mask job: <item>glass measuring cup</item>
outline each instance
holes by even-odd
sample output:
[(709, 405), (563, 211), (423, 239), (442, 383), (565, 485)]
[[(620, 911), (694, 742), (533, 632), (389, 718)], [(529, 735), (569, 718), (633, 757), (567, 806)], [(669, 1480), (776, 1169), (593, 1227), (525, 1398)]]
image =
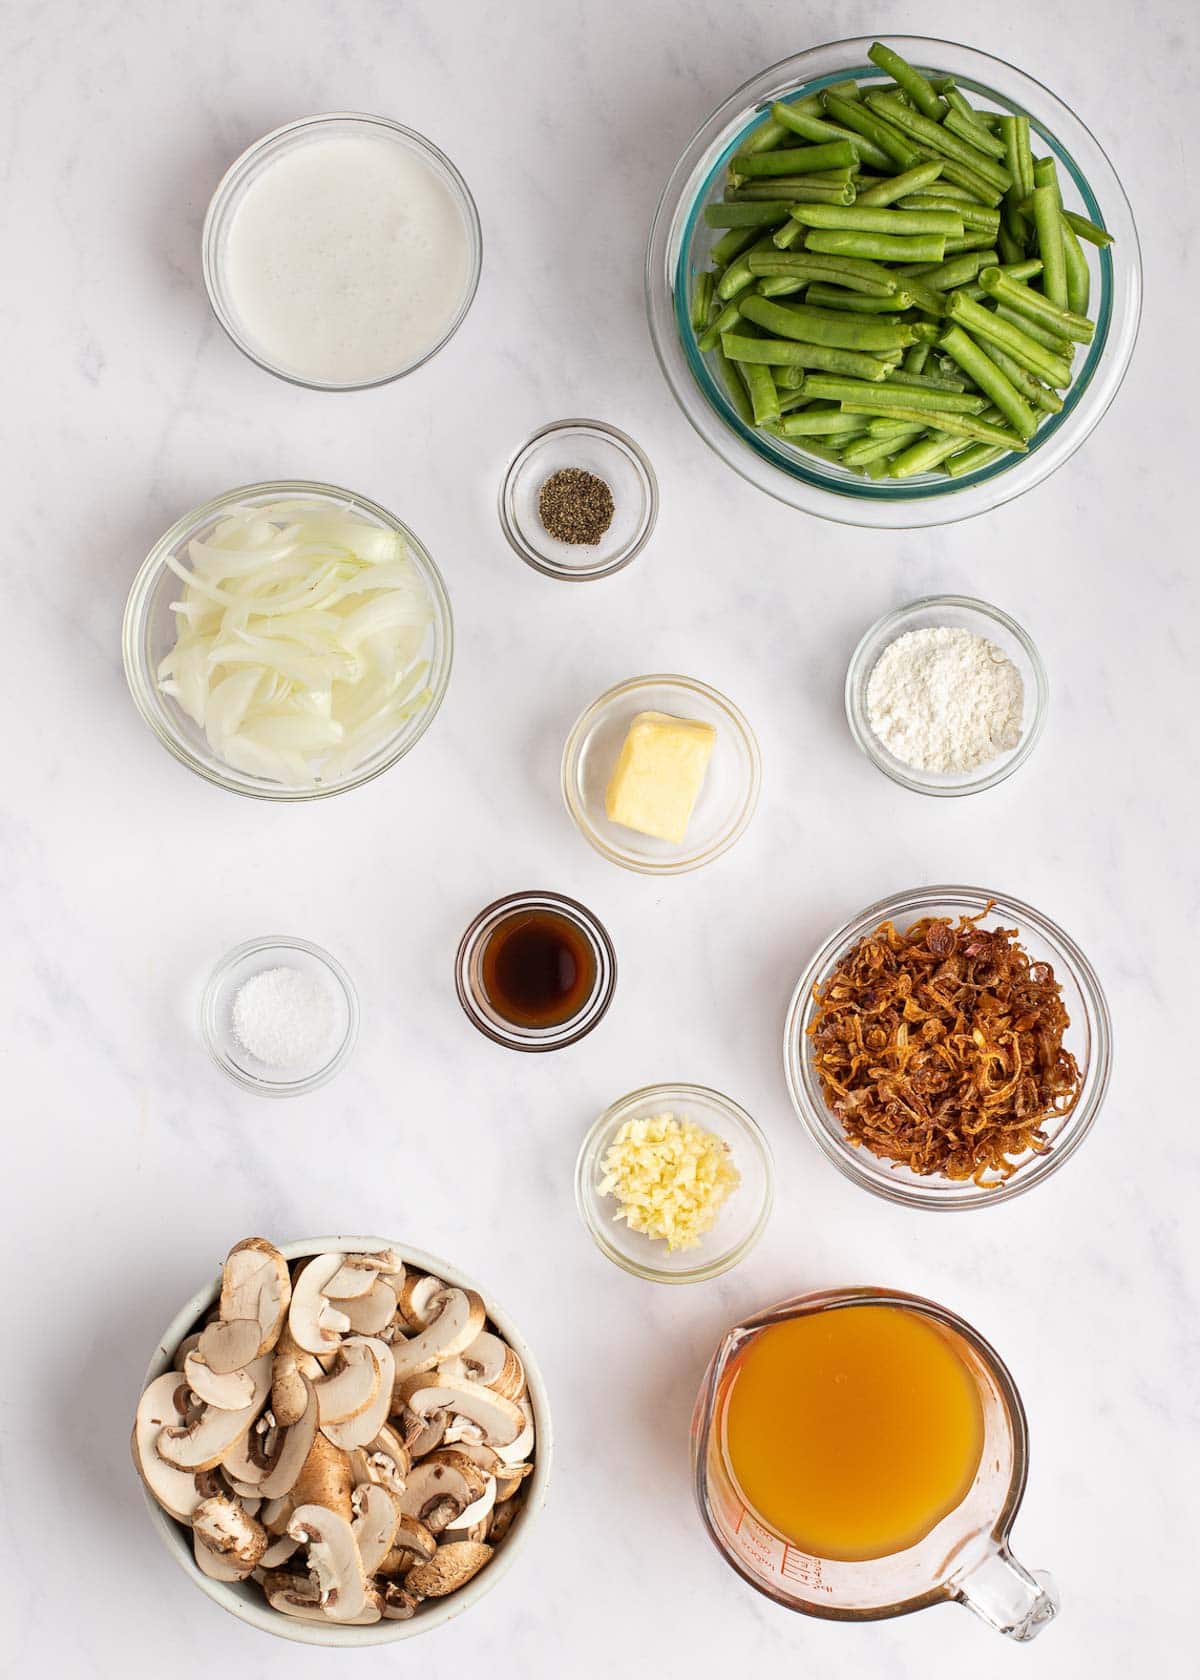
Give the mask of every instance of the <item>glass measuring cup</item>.
[[(864, 1286), (791, 1298), (742, 1322), (728, 1333), (711, 1361), (698, 1398), (691, 1428), (695, 1489), (703, 1521), (719, 1551), (745, 1580), (779, 1604), (806, 1614), (847, 1621), (883, 1619), (946, 1602), (963, 1603), (991, 1626), (1020, 1642), (1032, 1639), (1059, 1611), (1059, 1598), (1050, 1576), (1030, 1573), (1011, 1554), (1007, 1539), (1024, 1491), (1027, 1472), (1027, 1424), (1019, 1393), (999, 1356), (968, 1323), (941, 1306), (916, 1295)], [(850, 1306), (894, 1306), (924, 1317), (948, 1337), (977, 1386), (983, 1415), (984, 1440), (978, 1470), (966, 1496), (917, 1543), (884, 1557), (850, 1563), (807, 1554), (768, 1525), (746, 1502), (727, 1462), (723, 1441), (723, 1410), (728, 1397), (731, 1361), (764, 1328), (799, 1316)]]

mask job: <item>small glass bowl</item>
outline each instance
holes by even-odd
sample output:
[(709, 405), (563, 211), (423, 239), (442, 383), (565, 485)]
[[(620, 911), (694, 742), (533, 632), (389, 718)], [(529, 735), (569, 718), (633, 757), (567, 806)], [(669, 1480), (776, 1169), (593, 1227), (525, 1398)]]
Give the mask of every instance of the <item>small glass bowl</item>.
[(1039, 484), (1072, 456), (1103, 417), (1124, 379), (1137, 338), (1142, 298), (1141, 258), (1132, 211), (1112, 164), (1085, 124), (1053, 93), (1016, 67), (960, 44), (924, 37), (886, 36), (889, 45), (930, 74), (950, 74), (971, 102), (995, 113), (1029, 113), (1037, 147), (1056, 159), (1065, 206), (1106, 227), (1116, 242), (1104, 251), (1084, 245), (1092, 282), (1096, 328), (1092, 344), (1081, 351), (1061, 412), (1040, 425), (1029, 449), (955, 478), (926, 473), (902, 480), (870, 480), (745, 423), (732, 405), (713, 356), (701, 353), (689, 318), (692, 287), (718, 234), (704, 224), (703, 208), (721, 197), (728, 160), (767, 118), (772, 101), (814, 94), (846, 78), (885, 80), (867, 56), (872, 37), (845, 39), (807, 50), (768, 67), (733, 92), (694, 135), (667, 182), (651, 229), (645, 264), (645, 291), (652, 341), (668, 386), (690, 424), (723, 461), (748, 481), (795, 508), (841, 523), (889, 530), (938, 525), (988, 512)]
[[(1064, 931), (1032, 907), (1006, 895), (968, 886), (939, 885), (906, 890), (872, 905), (824, 941), (797, 985), (789, 1005), (784, 1034), (784, 1068), (794, 1108), (823, 1154), (849, 1179), (880, 1197), (913, 1207), (948, 1210), (994, 1206), (1030, 1190), (1057, 1171), (1082, 1143), (1095, 1120), (1107, 1090), (1111, 1066), (1111, 1023), (1104, 993), (1089, 960)], [(816, 1014), (813, 991), (857, 941), (889, 919), (903, 929), (925, 916), (979, 915), (989, 907), (986, 924), (1016, 927), (1020, 941), (1033, 960), (1051, 963), (1070, 1019), (1063, 1045), (1075, 1055), (1083, 1079), (1079, 1097), (1070, 1113), (1046, 1124), (1049, 1146), (1046, 1154), (1027, 1153), (1009, 1178), (987, 1185), (916, 1174), (849, 1142), (840, 1123), (826, 1105), (813, 1064), (808, 1029)]]
[[(845, 686), (845, 706), (851, 733), (862, 752), (891, 779), (917, 793), (946, 797), (976, 793), (1007, 779), (1029, 758), (1044, 729), (1048, 703), (1048, 682), (1044, 666), (1032, 639), (1018, 623), (999, 609), (976, 599), (951, 594), (921, 598), (882, 616), (863, 636), (850, 659)], [(962, 628), (997, 645), (1019, 671), (1023, 687), (1023, 714), (1018, 745), (970, 771), (946, 773), (924, 770), (904, 763), (889, 751), (869, 724), (866, 690), (876, 665), (886, 648), (903, 634), (919, 629), (937, 627)]]
[[(554, 893), (529, 891), (511, 894), (488, 905), (472, 922), (461, 939), (454, 966), (457, 996), (469, 1020), (481, 1033), (507, 1048), (532, 1053), (553, 1051), (575, 1043), (592, 1031), (608, 1010), (616, 985), (616, 955), (611, 939), (602, 924), (585, 906), (570, 898)], [(527, 1027), (509, 1021), (494, 1008), (483, 981), (483, 958), (489, 939), (501, 922), (519, 912), (551, 911), (569, 921), (587, 940), (594, 959), (595, 971), (592, 989), (581, 1009), (565, 1021), (548, 1027)]]
[[(560, 780), (567, 808), (584, 838), (607, 859), (633, 871), (658, 875), (684, 873), (707, 864), (729, 849), (744, 832), (755, 810), (762, 776), (758, 743), (748, 721), (730, 700), (704, 683), (680, 675), (653, 675), (625, 681), (599, 696), (578, 719), (565, 742)], [(631, 720), (639, 713), (650, 710), (714, 725), (717, 737), (685, 839), (680, 845), (643, 834), (609, 820), (605, 811), (605, 792)]]
[[(576, 1198), (579, 1211), (596, 1245), (610, 1260), (630, 1273), (653, 1282), (679, 1284), (712, 1279), (740, 1262), (760, 1238), (770, 1217), (774, 1196), (774, 1162), (765, 1135), (749, 1114), (729, 1098), (710, 1088), (687, 1084), (662, 1084), (643, 1088), (620, 1099), (599, 1116), (584, 1139), (576, 1166)], [(666, 1242), (629, 1229), (624, 1221), (613, 1218), (619, 1205), (615, 1197), (599, 1195), (603, 1159), (617, 1131), (627, 1122), (664, 1113), (687, 1118), (726, 1141), (742, 1181), (720, 1208), (715, 1223), (696, 1248), (669, 1251)]]
[[(626, 566), (643, 549), (653, 530), (658, 514), (658, 484), (650, 462), (633, 439), (616, 428), (596, 420), (571, 419), (554, 422), (540, 429), (522, 446), (507, 469), (500, 491), (499, 514), (502, 531), (515, 552), (532, 567), (548, 576), (566, 581), (586, 581), (608, 576)], [(552, 537), (542, 524), (538, 506), (540, 489), (555, 472), (572, 467), (581, 468), (606, 482), (613, 494), (614, 512), (610, 526), (596, 544), (570, 544)]]
[[(183, 516), (154, 545), (132, 583), (122, 625), (122, 653), (127, 684), (140, 714), (169, 752), (186, 767), (219, 787), (250, 797), (286, 802), (325, 798), (365, 784), (394, 765), (418, 742), (438, 712), (449, 682), (453, 652), (453, 626), (449, 597), (434, 559), (409, 527), (381, 506), (356, 493), (330, 485), (305, 481), (276, 481), (231, 490)], [(178, 623), (170, 605), (181, 598), (184, 585), (165, 560), (208, 531), (234, 503), (264, 504), (302, 498), (319, 508), (329, 504), (400, 534), (428, 591), (433, 617), (421, 654), (428, 664), (429, 700), (362, 763), (342, 778), (296, 788), (234, 769), (216, 756), (201, 730), (173, 699), (161, 693), (157, 678), (158, 665), (175, 644)]]
[[(240, 351), (258, 366), (289, 383), (311, 390), (342, 391), (365, 389), (393, 382), (428, 362), (455, 334), (470, 309), (478, 286), (482, 264), (482, 238), (478, 211), (465, 181), (451, 161), (428, 138), (389, 119), (360, 113), (328, 113), (296, 121), (278, 128), (254, 143), (230, 166), (213, 195), (206, 214), (202, 236), (202, 260), (204, 280), (211, 307), (221, 327)], [(409, 362), (373, 380), (341, 382), (310, 379), (271, 361), (261, 352), (242, 325), (228, 287), (224, 261), (229, 229), (249, 187), (275, 162), (309, 144), (333, 135), (365, 135), (386, 139), (421, 158), (446, 185), (461, 214), (469, 245), (468, 279), (458, 308), (440, 339)]]
[[(200, 1028), (205, 1045), (218, 1066), (239, 1085), (258, 1094), (273, 1097), (295, 1096), (314, 1090), (331, 1080), (352, 1052), (358, 1033), (360, 1014), (356, 991), (346, 970), (327, 952), (309, 941), (283, 936), (268, 936), (246, 942), (232, 949), (216, 966), (205, 987), (200, 1006)], [(255, 975), (277, 967), (295, 968), (327, 992), (333, 1011), (333, 1031), (313, 1064), (278, 1069), (260, 1061), (239, 1041), (233, 1026), (233, 1003), (242, 985)]]

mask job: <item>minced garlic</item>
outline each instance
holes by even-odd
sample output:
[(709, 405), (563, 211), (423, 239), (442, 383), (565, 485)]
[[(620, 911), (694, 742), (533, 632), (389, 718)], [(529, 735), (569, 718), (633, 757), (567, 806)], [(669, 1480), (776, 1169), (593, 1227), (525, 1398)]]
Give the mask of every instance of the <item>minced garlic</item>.
[(599, 1194), (615, 1196), (620, 1205), (614, 1217), (653, 1239), (666, 1239), (669, 1250), (693, 1248), (712, 1227), (721, 1205), (741, 1181), (727, 1142), (687, 1119), (665, 1113), (623, 1123), (604, 1156)]

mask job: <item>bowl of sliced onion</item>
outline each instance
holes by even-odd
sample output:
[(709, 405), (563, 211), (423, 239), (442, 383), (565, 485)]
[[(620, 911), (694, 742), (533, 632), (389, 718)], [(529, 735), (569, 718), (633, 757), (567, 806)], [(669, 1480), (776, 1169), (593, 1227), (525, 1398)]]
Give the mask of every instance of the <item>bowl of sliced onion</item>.
[(131, 587), (123, 623), (123, 661), (130, 691), (143, 718), (174, 757), (205, 779), (244, 796), (287, 801), (326, 797), (363, 784), (392, 766), (419, 741), (438, 710), (449, 681), (453, 640), (451, 608), (443, 580), (429, 552), (401, 520), (363, 496), (329, 485), (292, 481), (235, 488), (183, 517), (154, 544)]

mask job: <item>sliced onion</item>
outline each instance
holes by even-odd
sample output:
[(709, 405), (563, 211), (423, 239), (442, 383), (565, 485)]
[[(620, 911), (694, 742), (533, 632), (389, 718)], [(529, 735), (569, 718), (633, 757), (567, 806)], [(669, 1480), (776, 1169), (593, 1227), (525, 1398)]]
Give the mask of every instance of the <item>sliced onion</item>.
[(433, 602), (400, 534), (369, 523), (346, 510), (292, 500), (264, 506), (232, 508), (204, 538), (188, 542), (186, 559), (170, 554), (165, 562), (185, 583), (182, 599), (173, 603), (177, 641), (158, 667), (159, 685), (205, 733), (213, 753), (233, 769), (291, 786), (315, 785), (351, 772), (388, 742), (405, 721), (429, 703), (427, 650)]

